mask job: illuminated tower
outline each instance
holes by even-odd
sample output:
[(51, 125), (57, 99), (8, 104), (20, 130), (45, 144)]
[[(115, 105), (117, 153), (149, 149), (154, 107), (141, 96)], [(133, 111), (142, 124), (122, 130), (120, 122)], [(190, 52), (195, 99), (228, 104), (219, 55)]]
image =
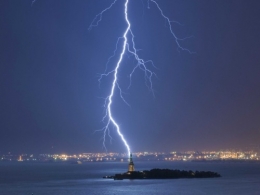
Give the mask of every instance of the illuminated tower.
[(128, 172), (133, 172), (134, 170), (134, 164), (132, 158), (132, 153), (130, 153), (130, 160), (128, 168)]

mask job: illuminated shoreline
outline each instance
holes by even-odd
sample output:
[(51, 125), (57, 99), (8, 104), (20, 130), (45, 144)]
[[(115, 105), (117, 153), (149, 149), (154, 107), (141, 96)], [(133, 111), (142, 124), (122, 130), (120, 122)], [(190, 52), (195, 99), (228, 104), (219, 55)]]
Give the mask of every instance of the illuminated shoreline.
[[(226, 150), (224, 151), (204, 151), (200, 152), (196, 151), (172, 152), (167, 153), (165, 152), (139, 152), (133, 153), (133, 158), (137, 161), (192, 161), (196, 162), (203, 161), (223, 161), (227, 160), (254, 161), (260, 161), (260, 154), (254, 151), (239, 151), (231, 150), (233, 151)], [(128, 162), (128, 155), (125, 153), (94, 153), (68, 154), (17, 154), (7, 153), (9, 154), (4, 154), (0, 156), (0, 161), (17, 161), (21, 162), (25, 161), (56, 162), (66, 161), (77, 162), (77, 161), (82, 162)]]

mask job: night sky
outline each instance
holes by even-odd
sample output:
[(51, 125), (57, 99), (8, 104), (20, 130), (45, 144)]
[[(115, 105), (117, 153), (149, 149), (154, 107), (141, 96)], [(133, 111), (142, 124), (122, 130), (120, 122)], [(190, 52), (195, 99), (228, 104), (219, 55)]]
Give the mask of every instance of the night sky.
[[(165, 21), (152, 2), (147, 10), (147, 0), (130, 0), (129, 15), (140, 57), (154, 62), (156, 68), (151, 68), (158, 76), (153, 78), (154, 96), (145, 84), (143, 71), (137, 70), (133, 76), (132, 85), (128, 90), (130, 70), (136, 65), (133, 56), (128, 54), (124, 59), (119, 78), (124, 97), (131, 107), (127, 106), (117, 95), (114, 100), (113, 109), (114, 117), (120, 125), (121, 129), (133, 152), (144, 151), (206, 150), (235, 149), (242, 149), (259, 144), (260, 136), (260, 18), (260, 0), (157, 0), (166, 16), (181, 23), (182, 25), (173, 24), (173, 30), (179, 38), (194, 36), (179, 43), (197, 54), (190, 54), (184, 51), (179, 51)], [(95, 132), (103, 127), (102, 118), (104, 114), (104, 98), (108, 95), (111, 79), (105, 78), (99, 86), (98, 76), (105, 71), (107, 59), (113, 54), (118, 36), (122, 36), (126, 26), (123, 16), (124, 1), (119, 0), (112, 9), (104, 14), (99, 26), (88, 31), (89, 26), (96, 15), (110, 4), (113, 0), (37, 0), (32, 7), (30, 0), (0, 0), (0, 153), (58, 153), (103, 152), (102, 143), (102, 132)], [(111, 128), (112, 144), (108, 138), (106, 144), (109, 152), (127, 152), (125, 147), (115, 131)], [(115, 64), (116, 58), (107, 67), (112, 68)]]

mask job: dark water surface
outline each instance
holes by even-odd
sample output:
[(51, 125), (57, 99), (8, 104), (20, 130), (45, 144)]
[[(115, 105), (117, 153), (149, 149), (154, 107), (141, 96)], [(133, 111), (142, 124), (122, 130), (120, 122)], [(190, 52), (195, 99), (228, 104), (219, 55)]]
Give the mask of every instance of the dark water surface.
[(260, 163), (236, 162), (136, 162), (134, 167), (138, 170), (142, 170), (154, 168), (164, 168), (199, 171), (214, 171), (219, 173), (223, 176), (220, 178), (198, 179), (182, 179), (160, 180), (128, 180), (116, 181), (102, 178), (103, 176), (118, 173), (126, 172), (127, 168), (127, 162), (116, 162), (118, 163), (101, 162), (87, 163), (79, 165), (75, 165), (67, 163), (39, 163), (13, 162), (0, 162), (0, 195), (34, 195), (73, 195), (98, 194), (102, 195), (123, 194), (127, 195), (134, 194), (179, 194), (183, 195), (200, 194), (239, 194), (260, 195)]

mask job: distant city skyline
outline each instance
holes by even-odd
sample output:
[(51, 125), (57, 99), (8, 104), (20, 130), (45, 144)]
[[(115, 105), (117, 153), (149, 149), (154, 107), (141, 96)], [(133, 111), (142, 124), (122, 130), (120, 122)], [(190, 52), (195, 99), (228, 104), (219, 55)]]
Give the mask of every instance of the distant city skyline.
[(260, 161), (260, 153), (259, 148), (257, 152), (252, 150), (248, 151), (237, 151), (233, 150), (213, 151), (181, 151), (183, 152), (173, 151), (168, 153), (164, 152), (139, 152), (131, 153), (130, 158), (127, 152), (122, 154), (110, 152), (111, 153), (90, 153), (68, 154), (64, 153), (58, 154), (13, 154), (9, 153), (0, 155), (0, 162), (14, 162), (12, 161), (24, 162), (73, 162), (77, 164), (81, 164), (84, 162), (121, 162), (130, 161), (129, 170), (134, 170), (133, 157), (137, 161), (210, 161), (229, 160), (252, 161)]

